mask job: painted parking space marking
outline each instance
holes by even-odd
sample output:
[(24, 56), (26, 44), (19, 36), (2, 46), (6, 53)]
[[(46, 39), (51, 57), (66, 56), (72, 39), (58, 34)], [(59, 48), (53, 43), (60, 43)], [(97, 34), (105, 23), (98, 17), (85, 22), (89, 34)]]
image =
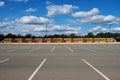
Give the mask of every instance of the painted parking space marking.
[(69, 46), (67, 46), (68, 50), (72, 52), (74, 52), (73, 48), (72, 50)]
[(46, 57), (38, 67), (28, 79), (28, 80), (32, 80), (35, 75), (45, 62), (46, 61)]
[(92, 65), (84, 59), (81, 60), (83, 61), (94, 70), (98, 73), (104, 78), (107, 80), (111, 80), (105, 75)]
[(103, 48), (97, 48), (95, 49), (99, 49), (112, 52), (117, 52), (115, 50)]
[(79, 49), (83, 48), (81, 49), (85, 49), (92, 52), (96, 52), (97, 51), (84, 47), (80, 46), (82, 47), (80, 48)]
[(54, 46), (51, 50), (51, 52), (53, 52), (57, 46), (58, 45)]
[(2, 60), (0, 62), (1, 63), (5, 62), (9, 60), (9, 58)]
[(30, 50), (28, 51), (31, 52), (41, 49), (43, 47), (36, 47), (38, 48), (34, 48)]
[(26, 49), (23, 47), (20, 48), (12, 49), (6, 52), (13, 52), (19, 50)]

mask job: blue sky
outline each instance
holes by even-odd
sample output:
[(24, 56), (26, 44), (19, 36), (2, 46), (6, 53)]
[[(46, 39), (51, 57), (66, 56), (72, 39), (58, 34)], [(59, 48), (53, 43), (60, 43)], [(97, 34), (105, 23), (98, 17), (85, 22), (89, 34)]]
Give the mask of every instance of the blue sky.
[(5, 34), (12, 33), (17, 34), (21, 34), (23, 35), (28, 34), (39, 35), (44, 36), (46, 27), (45, 28), (46, 23), (48, 26), (48, 34), (69, 34), (74, 33), (79, 35), (83, 35), (89, 32), (97, 33), (102, 32), (107, 32), (111, 31), (109, 29), (110, 24), (112, 26), (111, 30), (113, 31), (111, 32), (120, 32), (120, 13), (119, 15), (120, 10), (119, 6), (120, 0), (0, 0), (0, 33)]

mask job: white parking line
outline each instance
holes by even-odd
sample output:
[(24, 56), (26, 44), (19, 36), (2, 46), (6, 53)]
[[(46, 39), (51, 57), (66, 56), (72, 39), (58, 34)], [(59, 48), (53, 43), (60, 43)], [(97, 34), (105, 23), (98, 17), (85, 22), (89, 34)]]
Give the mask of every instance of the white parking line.
[[(81, 48), (85, 49), (89, 51), (95, 52), (97, 51), (84, 47)], [(79, 47), (79, 49), (80, 49), (80, 48)]]
[(109, 49), (105, 48), (97, 48), (95, 49), (99, 49), (112, 52), (116, 52), (117, 51), (107, 48)]
[(57, 45), (55, 46), (51, 49), (51, 51), (52, 53), (55, 49)]
[(39, 48), (43, 48), (42, 47), (38, 47), (30, 50), (28, 51), (31, 52), (41, 49)]
[(29, 78), (28, 80), (32, 80), (35, 75), (42, 66), (46, 60), (46, 57), (38, 67)]
[(11, 52), (19, 50), (24, 49), (23, 47), (21, 48), (12, 49), (6, 52)]
[(9, 58), (7, 59), (3, 59), (5, 60), (0, 61), (0, 63), (2, 63), (9, 60)]
[(98, 73), (104, 78), (107, 80), (111, 80), (101, 72), (96, 68), (93, 66), (88, 62), (84, 59), (82, 59), (85, 63)]
[(74, 52), (73, 48), (72, 50), (69, 46), (67, 46), (68, 50), (71, 50), (69, 51)]

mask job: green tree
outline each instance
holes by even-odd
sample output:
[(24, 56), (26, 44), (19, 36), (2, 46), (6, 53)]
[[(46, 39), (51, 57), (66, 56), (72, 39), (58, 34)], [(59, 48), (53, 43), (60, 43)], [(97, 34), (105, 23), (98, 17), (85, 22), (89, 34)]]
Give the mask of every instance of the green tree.
[(92, 32), (90, 32), (84, 37), (89, 38), (93, 38), (94, 36)]
[(23, 37), (27, 38), (31, 38), (32, 36), (32, 34), (27, 34)]
[(4, 37), (9, 38), (16, 38), (17, 36), (15, 34), (9, 33)]
[(5, 36), (2, 34), (0, 34), (0, 41), (2, 41), (3, 40)]
[(71, 38), (77, 38), (77, 35), (73, 33), (68, 36)]
[(70, 37), (66, 34), (61, 34), (60, 37), (63, 38), (68, 38)]
[(106, 38), (105, 33), (98, 33), (98, 35), (97, 33), (95, 37), (98, 38), (105, 38), (105, 36)]

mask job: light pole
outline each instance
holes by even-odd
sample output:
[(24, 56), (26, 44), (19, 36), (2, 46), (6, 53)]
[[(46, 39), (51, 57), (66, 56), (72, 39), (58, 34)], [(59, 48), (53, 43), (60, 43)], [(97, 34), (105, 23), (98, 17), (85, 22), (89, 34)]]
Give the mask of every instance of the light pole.
[(47, 38), (47, 23), (46, 26), (46, 33), (45, 37)]
[(111, 31), (112, 33), (111, 26), (113, 24), (110, 24), (109, 27), (110, 39), (111, 37)]
[(47, 42), (47, 25), (46, 23), (46, 27), (45, 34), (44, 41)]

